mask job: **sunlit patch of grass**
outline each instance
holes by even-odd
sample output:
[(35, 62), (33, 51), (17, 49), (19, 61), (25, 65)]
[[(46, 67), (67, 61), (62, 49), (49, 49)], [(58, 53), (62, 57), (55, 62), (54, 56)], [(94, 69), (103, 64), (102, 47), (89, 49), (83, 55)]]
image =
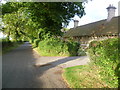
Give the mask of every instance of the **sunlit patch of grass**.
[(67, 82), (70, 88), (110, 88), (109, 86), (102, 81), (100, 75), (99, 76), (98, 72), (100, 68), (96, 66), (89, 67), (91, 66), (87, 65), (83, 65), (81, 66), (77, 66), (66, 68), (64, 70), (63, 76), (64, 78)]

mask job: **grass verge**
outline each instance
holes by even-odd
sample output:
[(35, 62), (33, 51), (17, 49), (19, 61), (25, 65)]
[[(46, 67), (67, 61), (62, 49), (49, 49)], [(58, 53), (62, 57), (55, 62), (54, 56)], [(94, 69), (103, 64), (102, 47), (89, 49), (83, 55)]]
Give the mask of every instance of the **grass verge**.
[(108, 86), (103, 80), (102, 82), (102, 79), (99, 74), (100, 67), (93, 65), (94, 66), (84, 65), (79, 65), (81, 66), (77, 66), (66, 68), (64, 70), (63, 77), (70, 88), (110, 88), (109, 84)]

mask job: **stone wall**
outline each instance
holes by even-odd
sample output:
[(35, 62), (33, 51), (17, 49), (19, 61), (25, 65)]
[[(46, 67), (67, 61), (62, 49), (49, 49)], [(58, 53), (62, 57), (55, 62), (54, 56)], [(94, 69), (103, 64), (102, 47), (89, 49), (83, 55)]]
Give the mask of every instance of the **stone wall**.
[(82, 37), (78, 37), (74, 38), (74, 40), (79, 42), (81, 46), (82, 49), (85, 49), (89, 47), (89, 43), (93, 41), (99, 41), (111, 38), (119, 37), (116, 35), (112, 35), (110, 36), (97, 36), (99, 37), (95, 36), (90, 36), (92, 37), (88, 36)]

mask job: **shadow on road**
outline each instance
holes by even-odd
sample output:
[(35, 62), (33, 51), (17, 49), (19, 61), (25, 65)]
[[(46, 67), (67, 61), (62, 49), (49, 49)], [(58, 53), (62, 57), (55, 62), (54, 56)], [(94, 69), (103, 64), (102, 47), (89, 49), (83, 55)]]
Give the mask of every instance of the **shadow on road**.
[[(54, 73), (56, 69), (52, 70), (55, 67), (59, 65), (67, 62), (73, 60), (77, 59), (79, 57), (68, 57), (61, 59), (58, 60), (47, 64), (49, 64), (49, 65), (37, 68), (35, 67), (34, 66), (36, 58), (34, 57), (34, 53), (30, 44), (28, 43), (26, 43), (8, 53), (4, 54), (2, 60), (2, 88), (44, 88), (42, 87), (47, 88), (67, 88), (67, 87), (63, 81), (59, 79), (61, 76), (61, 74), (58, 75), (54, 74)], [(51, 71), (47, 73), (45, 72), (49, 70)], [(38, 78), (42, 77), (41, 78), (41, 79)], [(48, 77), (50, 78), (47, 78)]]
[[(59, 59), (55, 61), (41, 65), (39, 65), (35, 66), (37, 71), (39, 72), (38, 77), (41, 78), (39, 79), (44, 81), (42, 82), (46, 81), (47, 85), (47, 87), (58, 88), (68, 88), (67, 84), (65, 83), (62, 77), (62, 70), (63, 68), (58, 65), (63, 64), (65, 63), (79, 58), (80, 57), (67, 57), (65, 58)], [(49, 80), (46, 80), (47, 77)], [(44, 84), (43, 87), (45, 87)], [(60, 67), (57, 67), (58, 66)]]

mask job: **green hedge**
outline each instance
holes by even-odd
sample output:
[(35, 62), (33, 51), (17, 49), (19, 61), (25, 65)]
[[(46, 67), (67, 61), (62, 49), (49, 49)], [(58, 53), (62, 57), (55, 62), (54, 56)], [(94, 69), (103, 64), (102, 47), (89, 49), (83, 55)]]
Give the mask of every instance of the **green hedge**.
[(34, 39), (29, 40), (30, 43), (32, 44), (34, 41)]
[(90, 43), (88, 51), (91, 58), (91, 62), (93, 62), (93, 64), (98, 66), (102, 69), (99, 72), (100, 76), (102, 81), (106, 82), (109, 86), (115, 88), (113, 87), (117, 87), (119, 86), (118, 83), (120, 82), (118, 78), (120, 78), (120, 50), (118, 50), (118, 46), (120, 49), (120, 41), (119, 43), (118, 38), (112, 38), (114, 39), (109, 39), (102, 41), (94, 41)]
[(37, 48), (40, 41), (40, 39), (36, 39), (33, 41), (33, 45), (34, 49), (36, 46)]
[(65, 42), (57, 38), (50, 38), (39, 42), (38, 49), (38, 50), (40, 53), (40, 55), (45, 56), (76, 56), (77, 54), (78, 49), (79, 45), (78, 43), (74, 42)]

